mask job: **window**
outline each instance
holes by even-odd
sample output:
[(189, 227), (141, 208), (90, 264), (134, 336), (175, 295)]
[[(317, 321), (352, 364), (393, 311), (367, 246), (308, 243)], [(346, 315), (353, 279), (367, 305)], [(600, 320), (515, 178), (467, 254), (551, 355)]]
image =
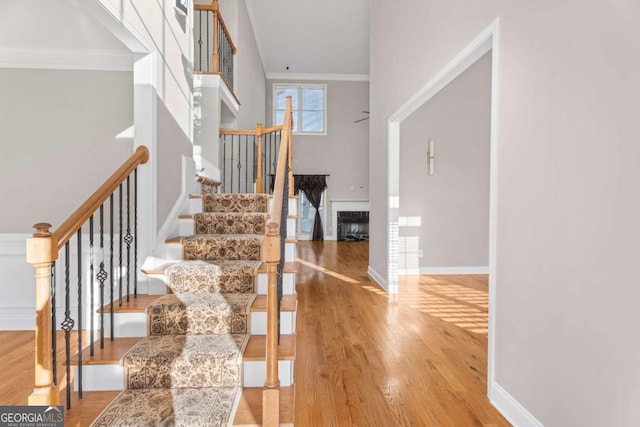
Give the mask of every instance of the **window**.
[(274, 84), (273, 96), (274, 100), (274, 125), (281, 125), (284, 121), (284, 116), (286, 101), (286, 97), (291, 96), (292, 100), (294, 129), (293, 134), (323, 135), (326, 134), (326, 85), (286, 84)]

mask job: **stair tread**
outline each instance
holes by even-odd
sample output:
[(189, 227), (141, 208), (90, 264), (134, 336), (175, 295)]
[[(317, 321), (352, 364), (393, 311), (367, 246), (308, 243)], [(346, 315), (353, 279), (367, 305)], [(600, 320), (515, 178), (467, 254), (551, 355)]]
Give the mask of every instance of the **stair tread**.
[[(257, 387), (243, 388), (241, 399), (234, 417), (233, 425), (242, 426), (258, 426), (262, 424), (262, 402), (263, 388)], [(294, 421), (294, 386), (280, 388), (280, 424), (288, 424), (293, 425)]]
[[(114, 313), (135, 313), (144, 312), (147, 306), (148, 306), (156, 300), (163, 295), (156, 295), (138, 294), (138, 296), (134, 298), (132, 294), (130, 297), (130, 301), (128, 303), (123, 295), (122, 306), (120, 306), (118, 300), (114, 301), (113, 306)], [(110, 313), (110, 308), (111, 304), (104, 305), (104, 313)], [(102, 313), (102, 308), (97, 309), (97, 313)]]
[[(138, 295), (137, 298), (131, 298), (128, 304), (123, 297), (123, 306), (118, 306), (117, 300), (114, 306), (114, 313), (144, 313), (147, 307), (162, 296), (160, 295)], [(296, 311), (297, 301), (296, 295), (283, 295), (281, 306), (281, 311), (286, 312)], [(265, 312), (267, 303), (267, 295), (257, 295), (251, 307), (251, 312)], [(110, 307), (109, 303), (105, 308), (105, 313), (109, 313)], [(100, 308), (97, 312), (101, 312)]]
[[(243, 355), (243, 361), (265, 361), (266, 335), (251, 335)], [(278, 360), (295, 360), (296, 354), (296, 338), (295, 334), (280, 335), (280, 343), (278, 349)]]
[[(264, 237), (264, 234), (195, 234), (187, 236), (176, 236), (165, 240), (165, 244), (182, 244), (183, 240), (189, 238), (204, 239), (227, 238), (233, 237), (236, 238), (246, 240), (257, 237), (260, 238)], [(292, 243), (288, 240), (291, 238), (287, 238), (287, 242)], [(297, 237), (294, 241), (297, 242)]]
[[(94, 343), (95, 349), (94, 356), (91, 356), (89, 346), (83, 350), (83, 365), (118, 365), (121, 358), (138, 342), (143, 338), (138, 337), (132, 338), (116, 338), (112, 341), (107, 337), (105, 337), (104, 345), (104, 349), (100, 349), (99, 342)], [(71, 361), (72, 366), (78, 364), (77, 358), (73, 357)]]
[[(183, 261), (177, 260), (179, 261), (171, 261), (157, 266), (152, 268), (142, 269), (142, 272), (148, 275), (160, 275), (165, 274), (167, 268), (172, 265)], [(297, 273), (297, 264), (294, 262), (285, 262), (283, 273)], [(259, 273), (267, 273), (267, 265), (263, 262), (259, 267), (257, 271)], [(214, 263), (217, 261), (209, 261)]]
[[(281, 303), (281, 312), (292, 312), (296, 311), (297, 303), (297, 299), (296, 295), (283, 295)], [(254, 301), (251, 307), (251, 312), (266, 312), (267, 304), (267, 295), (258, 295)]]
[(189, 194), (189, 198), (192, 199), (200, 199), (202, 198), (202, 194)]

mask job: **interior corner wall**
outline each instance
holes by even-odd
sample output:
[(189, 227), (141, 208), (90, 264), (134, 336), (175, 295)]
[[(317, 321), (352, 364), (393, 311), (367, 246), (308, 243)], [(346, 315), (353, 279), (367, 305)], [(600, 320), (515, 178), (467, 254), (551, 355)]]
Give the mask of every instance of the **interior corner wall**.
[[(327, 178), (326, 203), (327, 212), (331, 212), (331, 200), (369, 200), (368, 178), (369, 174), (369, 130), (367, 121), (353, 122), (366, 116), (362, 111), (369, 111), (369, 82), (335, 81), (307, 81), (301, 82), (268, 80), (266, 103), (268, 126), (272, 126), (273, 104), (273, 83), (302, 83), (309, 84), (318, 83), (327, 85), (327, 135), (293, 135), (294, 174), (330, 174)], [(334, 226), (331, 222), (331, 218), (327, 218), (324, 230), (326, 235), (332, 234)]]
[(496, 271), (494, 293), (495, 378), (490, 378), (491, 400), (512, 416), (523, 408), (538, 422), (527, 425), (596, 427), (607, 425), (626, 427), (640, 425), (640, 341), (631, 338), (640, 322), (637, 243), (640, 239), (640, 202), (635, 196), (640, 178), (640, 122), (637, 118), (640, 95), (640, 48), (639, 3), (632, 0), (609, 2), (558, 1), (430, 0), (419, 2), (372, 0), (371, 18), (371, 142), (370, 151), (371, 219), (370, 266), (386, 275), (386, 179), (388, 118), (487, 27), (499, 17), (497, 72), (497, 123), (496, 132), (497, 214)]
[(182, 155), (191, 158), (193, 154), (193, 120), (192, 95), (193, 32), (192, 15), (182, 16), (175, 8), (175, 2), (142, 2), (131, 0), (99, 0), (109, 3), (110, 7), (119, 14), (118, 18), (128, 23), (145, 40), (148, 47), (153, 51), (157, 51), (156, 75), (152, 83), (157, 96), (156, 136), (157, 152), (150, 155), (157, 160), (157, 227), (160, 228), (180, 195), (182, 172)]
[(265, 124), (265, 108), (266, 86), (265, 74), (245, 1), (241, 0), (237, 2), (238, 11), (237, 28), (237, 39), (233, 41), (238, 45), (238, 52), (235, 59), (235, 65), (237, 70), (236, 81), (236, 93), (241, 103), (237, 119), (237, 129), (254, 129), (258, 123)]
[[(399, 216), (407, 220), (400, 222), (400, 270), (415, 273), (438, 269), (445, 271), (468, 271), (480, 268), (488, 269), (489, 229), (489, 175), (491, 88), (491, 52), (480, 59), (400, 124), (400, 195)], [(430, 176), (427, 165), (428, 140), (434, 140), (434, 174)]]
[(115, 137), (133, 126), (133, 88), (131, 72), (18, 69), (0, 69), (0, 193), (4, 206), (0, 214), (0, 233), (31, 233), (33, 223), (48, 222), (56, 228), (110, 176), (132, 153), (131, 138), (119, 139)]
[(0, 197), (3, 202), (0, 211), (0, 329), (32, 329), (34, 325), (35, 307), (34, 269), (26, 260), (26, 240), (34, 231), (31, 225), (41, 222), (50, 222), (54, 231), (74, 211), (132, 154), (132, 138), (117, 138), (133, 126), (133, 81), (131, 72), (18, 69), (0, 69), (0, 183)]

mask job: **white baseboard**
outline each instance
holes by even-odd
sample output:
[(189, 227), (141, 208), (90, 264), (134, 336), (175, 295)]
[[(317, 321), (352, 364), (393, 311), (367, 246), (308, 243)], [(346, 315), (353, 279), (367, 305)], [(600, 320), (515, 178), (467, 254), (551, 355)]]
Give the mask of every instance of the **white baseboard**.
[(376, 271), (370, 266), (368, 266), (368, 271), (367, 269), (368, 274), (381, 288), (387, 292), (388, 292), (388, 284), (386, 280)]
[(544, 427), (544, 425), (538, 420), (523, 406), (501, 386), (494, 381), (491, 386), (490, 395), (490, 401), (507, 420), (515, 427)]
[(489, 274), (489, 266), (469, 266), (467, 267), (423, 267), (412, 269), (399, 270), (399, 275), (458, 275), (481, 274)]
[(9, 330), (35, 330), (35, 304), (34, 307), (8, 308), (4, 307), (0, 309), (0, 330), (8, 331)]

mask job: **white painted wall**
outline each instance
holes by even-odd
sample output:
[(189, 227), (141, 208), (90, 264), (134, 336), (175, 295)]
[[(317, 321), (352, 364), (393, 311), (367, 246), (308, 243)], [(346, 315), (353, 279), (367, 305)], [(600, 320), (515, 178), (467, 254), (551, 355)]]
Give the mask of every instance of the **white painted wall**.
[[(489, 52), (433, 98), (416, 111), (401, 124), (400, 183), (400, 202), (399, 217), (408, 219), (400, 224), (400, 269), (414, 274), (439, 271), (463, 272), (473, 268), (477, 271), (488, 270), (489, 226), (489, 156), (491, 77), (491, 55)], [(434, 140), (435, 150), (435, 175), (428, 175), (427, 160), (428, 140)], [(424, 252), (422, 258), (418, 251)]]
[(131, 72), (74, 71), (23, 69), (0, 69), (0, 147), (0, 199), (4, 200), (0, 214), (0, 329), (31, 329), (34, 324), (35, 305), (34, 270), (26, 261), (25, 238), (33, 233), (32, 225), (38, 222), (50, 222), (55, 229), (119, 167), (131, 155), (132, 139), (117, 137), (133, 125), (133, 88)]
[(637, 119), (640, 84), (639, 26), (640, 4), (630, 0), (601, 3), (572, 0), (561, 2), (434, 0), (419, 2), (393, 2), (372, 0), (371, 124), (370, 177), (372, 214), (371, 219), (370, 266), (386, 277), (386, 184), (387, 120), (395, 111), (498, 16), (500, 20), (499, 45), (498, 129), (497, 251), (495, 346), (495, 383), (489, 383), (493, 398), (512, 419), (519, 415), (517, 402), (535, 417), (519, 425), (568, 426), (634, 426), (640, 424), (640, 371), (636, 368), (640, 355), (640, 343), (633, 338), (640, 316), (635, 303), (640, 297), (636, 243), (640, 238), (640, 204), (635, 197), (640, 176), (637, 160), (640, 156), (640, 123)]
[(245, 0), (241, 0), (237, 2), (238, 11), (237, 28), (237, 37), (234, 41), (238, 47), (238, 52), (235, 58), (236, 76), (236, 93), (241, 103), (237, 120), (238, 129), (252, 129), (259, 123), (265, 124), (265, 108), (266, 86), (265, 74), (249, 17)]
[[(267, 121), (269, 126), (273, 125), (272, 121), (273, 83), (316, 83), (327, 84), (327, 134), (310, 136), (294, 135), (293, 141), (294, 167), (294, 174), (329, 174), (327, 181), (328, 188), (326, 192), (327, 212), (331, 212), (331, 200), (368, 200), (369, 196), (368, 177), (369, 173), (368, 164), (369, 136), (368, 121), (352, 123), (356, 120), (367, 116), (361, 110), (369, 111), (369, 82), (331, 81), (313, 81), (295, 82), (280, 80), (267, 80)], [(324, 229), (326, 235), (332, 234), (334, 225), (329, 217)]]
[(158, 166), (156, 178), (157, 210), (157, 230), (162, 226), (180, 194), (181, 182), (181, 156), (191, 157), (193, 149), (192, 125), (193, 121), (192, 102), (192, 92), (193, 32), (191, 16), (186, 17), (179, 14), (174, 7), (176, 2), (140, 2), (129, 0), (99, 0), (117, 15), (117, 19), (124, 22), (143, 39), (150, 50), (156, 53), (155, 73), (150, 84), (157, 97), (157, 108), (154, 113), (155, 123), (148, 126), (155, 126), (156, 147), (152, 148), (151, 159)]
[(56, 228), (118, 168), (132, 153), (131, 138), (119, 139), (118, 135), (133, 126), (133, 89), (131, 72), (72, 71), (23, 69), (0, 69), (0, 196), (4, 203), (0, 215), (0, 233), (31, 233), (33, 223), (48, 222)]

